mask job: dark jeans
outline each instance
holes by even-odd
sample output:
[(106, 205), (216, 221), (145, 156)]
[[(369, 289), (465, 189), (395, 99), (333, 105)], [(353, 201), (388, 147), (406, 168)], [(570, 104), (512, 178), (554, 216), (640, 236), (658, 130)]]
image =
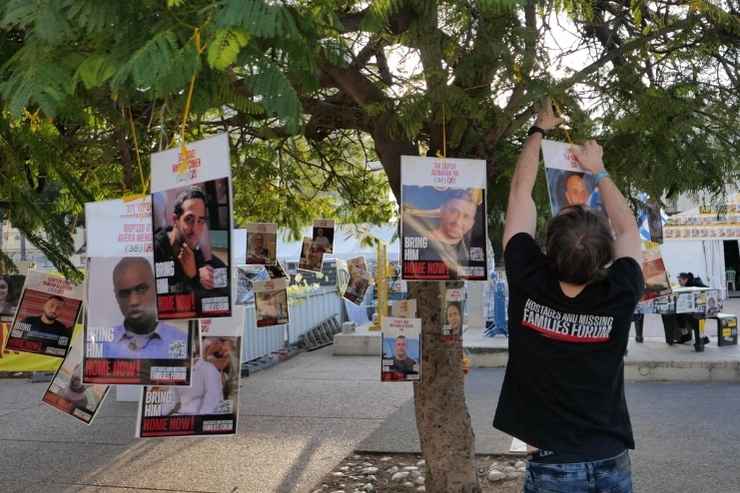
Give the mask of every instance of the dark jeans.
[(591, 462), (560, 464), (544, 464), (528, 461), (524, 487), (524, 493), (632, 493), (631, 467), (628, 451), (623, 452), (615, 457)]

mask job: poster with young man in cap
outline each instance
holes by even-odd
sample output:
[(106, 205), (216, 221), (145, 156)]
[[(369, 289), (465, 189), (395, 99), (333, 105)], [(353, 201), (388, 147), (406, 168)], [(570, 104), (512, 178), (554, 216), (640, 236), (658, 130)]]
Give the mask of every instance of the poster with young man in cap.
[(189, 144), (185, 148), (175, 148), (152, 155), (152, 208), (153, 244), (157, 305), (160, 320), (231, 317), (231, 255), (230, 238), (232, 225), (229, 145), (227, 134), (220, 135)]
[(453, 158), (430, 158), (411, 156), (401, 156), (401, 248), (402, 280), (450, 280), (454, 279), (487, 280), (486, 243), (487, 232), (486, 209), (486, 182), (485, 161)]

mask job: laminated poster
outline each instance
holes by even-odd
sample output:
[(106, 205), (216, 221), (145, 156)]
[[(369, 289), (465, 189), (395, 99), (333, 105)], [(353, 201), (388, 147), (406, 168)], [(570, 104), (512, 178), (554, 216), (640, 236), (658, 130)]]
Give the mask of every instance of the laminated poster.
[(84, 291), (84, 285), (74, 285), (64, 277), (31, 271), (26, 276), (24, 287), (5, 348), (6, 350), (33, 353), (64, 358), (74, 329), (74, 325), (81, 310)]
[(271, 265), (276, 263), (277, 257), (277, 226), (273, 223), (251, 223), (246, 226), (246, 241), (247, 245), (246, 260), (246, 265)]
[(229, 317), (231, 313), (231, 229), (232, 225), (229, 147), (227, 134), (220, 135), (189, 144), (184, 154), (178, 148), (152, 154), (152, 226), (158, 314), (160, 320)]
[(281, 278), (264, 281), (253, 282), (253, 287), (255, 294), (256, 326), (261, 328), (284, 324), (288, 323), (289, 317), (287, 291), (288, 283), (288, 279)]
[(382, 356), (381, 381), (421, 381), (421, 319), (412, 319), (392, 317), (384, 317), (382, 328)]
[(361, 305), (367, 291), (371, 282), (371, 277), (368, 271), (366, 262), (364, 257), (358, 257), (347, 260), (347, 267), (349, 274), (349, 279), (347, 287), (343, 295), (344, 298), (357, 305)]
[(547, 140), (542, 140), (542, 149), (552, 215), (557, 215), (564, 207), (580, 205), (590, 209), (598, 210), (605, 214), (600, 194), (595, 184), (592, 173), (580, 167), (570, 151), (570, 144)]
[(333, 254), (333, 247), (335, 226), (333, 220), (319, 219), (314, 221), (312, 238), (314, 246), (322, 251), (322, 254)]
[(444, 323), (442, 327), (442, 340), (447, 343), (452, 343), (462, 337), (464, 318), (464, 288), (456, 288), (454, 289), (446, 289), (445, 296), (446, 300), (444, 316)]
[(402, 280), (452, 280), (456, 279), (487, 280), (486, 238), (487, 234), (486, 207), (486, 166), (484, 160), (401, 156), (401, 250)]
[(312, 238), (304, 237), (298, 267), (301, 270), (315, 272), (321, 272), (323, 260), (323, 249), (315, 244)]

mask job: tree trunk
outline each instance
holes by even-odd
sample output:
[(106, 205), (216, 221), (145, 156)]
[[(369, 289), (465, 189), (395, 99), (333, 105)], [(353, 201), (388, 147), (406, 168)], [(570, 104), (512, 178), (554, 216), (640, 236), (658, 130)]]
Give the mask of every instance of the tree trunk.
[[(422, 382), (414, 384), (416, 419), (422, 453), (426, 462), (426, 491), (430, 493), (477, 493), (481, 491), (476, 472), (474, 438), (470, 416), (465, 403), (462, 337), (449, 345), (441, 340), (446, 287), (444, 282), (423, 281), (409, 283), (411, 297), (417, 300), (418, 314), (422, 321)], [(450, 288), (462, 288), (462, 281), (447, 283)]]

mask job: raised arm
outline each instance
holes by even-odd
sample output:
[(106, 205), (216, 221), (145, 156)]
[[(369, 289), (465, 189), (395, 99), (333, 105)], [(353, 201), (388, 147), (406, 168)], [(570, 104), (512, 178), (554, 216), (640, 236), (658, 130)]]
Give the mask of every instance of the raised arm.
[[(536, 208), (532, 197), (532, 193), (537, 175), (539, 164), (539, 153), (543, 136), (539, 131), (528, 136), (517, 162), (510, 188), (503, 239), (504, 250), (512, 237), (518, 233), (523, 232), (527, 233), (534, 237), (536, 228)], [(543, 106), (543, 110), (539, 113), (535, 122), (535, 127), (547, 131), (556, 127), (562, 120), (554, 116), (551, 102), (548, 97)]]
[[(598, 186), (602, 199), (616, 236), (615, 241), (615, 258), (626, 257), (632, 257), (640, 264), (642, 258), (639, 232), (635, 218), (626, 200), (609, 176), (607, 175), (598, 181)], [(574, 146), (572, 150), (574, 156), (582, 167), (590, 171), (597, 177), (605, 174), (605, 167), (603, 163), (603, 149), (593, 139), (580, 146)]]

